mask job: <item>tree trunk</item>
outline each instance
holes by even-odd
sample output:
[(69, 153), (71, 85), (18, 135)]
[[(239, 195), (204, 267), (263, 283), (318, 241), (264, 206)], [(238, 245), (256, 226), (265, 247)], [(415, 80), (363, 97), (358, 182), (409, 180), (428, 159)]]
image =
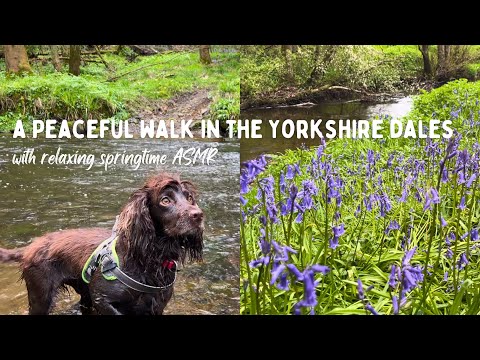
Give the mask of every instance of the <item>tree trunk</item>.
[(320, 65), (319, 67), (320, 52), (321, 46), (319, 45), (315, 45), (315, 49), (313, 57), (313, 68), (310, 75), (309, 79), (307, 81), (306, 86), (310, 86), (317, 82), (317, 81), (320, 77)]
[(80, 75), (81, 50), (81, 46), (79, 45), (70, 45), (69, 66), (69, 73), (70, 73), (76, 76)]
[(53, 65), (56, 71), (59, 72), (62, 70), (62, 65), (61, 61), (59, 57), (58, 48), (59, 47), (55, 45), (51, 45), (49, 46)]
[(12, 73), (14, 74), (24, 72), (32, 72), (30, 65), (28, 61), (28, 56), (24, 45), (4, 45), (4, 53), (5, 57), (6, 69), (7, 73)]
[(211, 64), (212, 60), (211, 61), (210, 50), (210, 45), (200, 45), (199, 51), (200, 53), (200, 59), (201, 63), (206, 64)]
[(293, 68), (292, 59), (291, 57), (292, 53), (293, 46), (291, 45), (282, 45), (282, 55), (283, 53), (285, 59), (286, 79), (288, 84), (293, 84), (295, 81)]
[(445, 46), (443, 45), (437, 45), (437, 55), (438, 59), (437, 72), (436, 70), (437, 76), (442, 76), (440, 75), (444, 72), (445, 66)]
[(431, 77), (432, 75), (432, 68), (429, 53), (429, 45), (419, 45), (419, 49), (421, 53), (423, 58), (424, 68), (424, 72), (427, 77)]

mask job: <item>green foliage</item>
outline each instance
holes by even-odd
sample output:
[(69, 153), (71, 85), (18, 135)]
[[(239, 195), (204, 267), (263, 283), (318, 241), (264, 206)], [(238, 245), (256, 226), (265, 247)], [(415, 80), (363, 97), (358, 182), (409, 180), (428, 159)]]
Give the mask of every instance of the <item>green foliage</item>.
[(462, 116), (466, 118), (470, 118), (476, 115), (475, 113), (480, 97), (480, 82), (469, 82), (465, 79), (461, 79), (446, 84), (429, 92), (423, 91), (422, 95), (414, 97), (414, 108), (411, 114), (412, 118), (420, 120), (427, 120), (433, 118), (441, 120), (446, 120), (451, 118), (453, 112), (461, 111), (457, 116)]
[[(134, 112), (149, 106), (159, 100), (171, 98), (183, 92), (203, 88), (209, 89), (211, 96), (216, 99), (232, 99), (228, 109), (233, 115), (239, 114), (239, 55), (234, 52), (212, 53), (213, 66), (200, 65), (198, 52), (173, 52), (149, 56), (139, 56), (134, 63), (122, 56), (107, 53), (104, 56), (115, 72), (108, 71), (103, 64), (89, 62), (81, 67), (81, 75), (77, 77), (64, 73), (56, 73), (50, 63), (44, 65), (34, 64), (34, 74), (20, 77), (5, 78), (4, 63), (0, 61), (0, 130), (12, 130), (11, 118), (62, 119), (74, 119), (105, 118), (126, 119)], [(107, 81), (114, 76), (119, 76), (116, 81)]]
[(287, 69), (284, 58), (278, 47), (253, 46), (243, 48), (241, 68), (242, 74), (242, 96), (248, 98), (262, 96), (267, 96), (284, 87), (293, 85), (301, 87), (307, 84), (311, 86), (334, 85), (346, 86), (356, 89), (361, 89), (371, 91), (391, 91), (404, 88), (406, 84), (417, 76), (422, 68), (421, 55), (415, 46), (321, 46), (318, 65), (321, 75), (313, 84), (310, 78), (315, 65), (315, 46), (300, 46), (297, 52), (291, 54), (294, 76), (294, 84), (285, 83)]

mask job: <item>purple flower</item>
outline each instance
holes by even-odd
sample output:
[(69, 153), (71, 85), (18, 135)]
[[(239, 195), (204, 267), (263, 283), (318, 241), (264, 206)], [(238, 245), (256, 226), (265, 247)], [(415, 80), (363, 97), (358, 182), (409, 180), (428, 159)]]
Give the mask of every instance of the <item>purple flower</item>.
[(410, 263), (410, 262), (412, 258), (415, 253), (417, 248), (415, 247), (410, 250), (406, 252), (402, 260), (402, 266), (404, 267), (411, 264)]
[(287, 169), (286, 179), (291, 180), (294, 178), (294, 170), (292, 166), (288, 164)]
[(252, 260), (249, 264), (250, 267), (252, 268), (256, 268), (262, 265), (266, 266), (268, 265), (270, 261), (270, 257), (269, 256), (265, 256), (255, 260)]
[(365, 307), (366, 309), (366, 310), (370, 311), (373, 315), (379, 315), (377, 311), (374, 309), (372, 305), (368, 303)]
[(303, 212), (301, 212), (299, 211), (295, 220), (296, 223), (301, 223), (303, 220)]
[(469, 262), (466, 256), (466, 254), (465, 252), (461, 254), (459, 259), (457, 263), (457, 268), (459, 268), (461, 270), (465, 268), (465, 267)]
[(288, 275), (287, 273), (282, 273), (282, 276), (281, 274), (280, 279), (276, 286), (279, 290), (283, 290), (285, 291), (289, 290), (289, 286)]
[(357, 285), (358, 297), (360, 300), (364, 300), (364, 294), (363, 285), (360, 279), (357, 280)]
[(293, 253), (295, 254), (298, 252), (293, 249), (292, 248), (285, 245), (280, 245), (275, 241), (271, 240), (275, 251), (275, 261), (288, 261), (289, 259), (289, 253)]
[(358, 217), (361, 211), (361, 209), (360, 205), (358, 205), (356, 210), (354, 214), (355, 217)]
[(300, 314), (300, 307), (312, 307), (311, 312), (313, 312), (313, 308), (317, 303), (316, 291), (315, 289), (318, 284), (314, 277), (316, 273), (320, 272), (324, 274), (329, 271), (329, 268), (325, 266), (315, 265), (306, 268), (303, 273), (298, 270), (294, 264), (287, 264), (287, 267), (290, 271), (297, 279), (299, 281), (303, 282), (304, 286), (304, 298), (300, 301), (295, 304), (294, 309), (294, 314)]
[(272, 285), (276, 282), (277, 278), (281, 275), (286, 268), (286, 266), (282, 264), (280, 264), (276, 266), (275, 269), (272, 269), (271, 276), (272, 274), (271, 278), (270, 285)]
[(458, 177), (457, 180), (458, 184), (462, 184), (465, 183), (465, 179), (463, 171), (461, 171), (458, 173)]
[(444, 227), (448, 225), (448, 224), (443, 217), (442, 215), (440, 218), (441, 222), (441, 226)]
[(408, 191), (406, 187), (404, 187), (402, 191), (402, 195), (398, 200), (398, 201), (403, 203), (406, 202), (408, 195)]
[(458, 207), (459, 209), (463, 211), (464, 210), (466, 209), (465, 201), (465, 197), (464, 195), (461, 199), (460, 203)]
[(332, 239), (330, 239), (330, 248), (335, 249), (338, 247), (339, 241), (339, 237), (345, 233), (344, 226), (343, 222), (341, 225), (337, 226), (335, 226), (332, 228), (334, 235)]
[(385, 231), (386, 234), (389, 234), (391, 231), (400, 229), (400, 226), (396, 220), (391, 220), (389, 224)]
[(380, 198), (380, 216), (383, 217), (390, 211), (392, 207), (387, 194), (385, 193), (383, 193)]
[(243, 196), (240, 195), (240, 201), (243, 207), (244, 206), (247, 204), (248, 200), (244, 199)]
[(302, 281), (303, 279), (303, 275), (294, 264), (288, 264), (286, 265), (289, 271), (296, 277), (298, 281)]
[(447, 270), (444, 274), (443, 281), (446, 282), (448, 281), (448, 272)]
[(451, 259), (453, 256), (453, 251), (449, 248), (448, 248), (445, 256), (447, 257), (445, 258)]
[(475, 174), (474, 172), (470, 177), (468, 181), (466, 186), (469, 188), (471, 187), (477, 176), (476, 172)]
[(322, 273), (323, 275), (327, 274), (330, 270), (328, 266), (316, 264), (310, 267), (314, 272), (318, 273)]
[(447, 183), (449, 178), (448, 175), (448, 169), (446, 168), (444, 168), (442, 172), (442, 175), (441, 180), (443, 183)]
[(267, 225), (267, 220), (265, 216), (264, 215), (260, 215), (262, 216), (259, 216), (259, 220), (262, 225), (265, 226)]
[(394, 313), (396, 316), (399, 312), (399, 308), (398, 299), (396, 295), (393, 295), (392, 298), (392, 304)]
[(344, 225), (342, 222), (342, 224), (338, 226), (334, 226), (333, 228), (333, 232), (335, 237), (339, 237), (345, 233)]
[(472, 229), (471, 232), (471, 240), (474, 241), (478, 241), (479, 237), (479, 235), (478, 228), (476, 229)]
[(258, 175), (264, 171), (267, 164), (266, 157), (263, 155), (258, 158), (259, 159), (249, 161), (245, 163), (241, 173), (240, 180), (240, 194), (244, 194), (248, 192), (248, 186)]
[(394, 265), (392, 265), (389, 279), (389, 283), (388, 281), (390, 287), (395, 288), (397, 282), (396, 281), (396, 266)]

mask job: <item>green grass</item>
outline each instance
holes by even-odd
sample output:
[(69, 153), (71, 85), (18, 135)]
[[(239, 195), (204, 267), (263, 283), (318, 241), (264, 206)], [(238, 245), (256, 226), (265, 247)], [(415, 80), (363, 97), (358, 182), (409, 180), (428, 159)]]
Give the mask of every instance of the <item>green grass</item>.
[[(219, 101), (228, 101), (232, 104), (229, 108), (231, 118), (239, 114), (239, 56), (235, 53), (212, 53), (213, 65), (205, 66), (200, 63), (196, 52), (158, 54), (153, 56), (138, 57), (136, 62), (128, 62), (124, 57), (111, 54), (105, 56), (106, 61), (114, 68), (114, 72), (107, 71), (103, 64), (89, 63), (81, 68), (81, 75), (77, 77), (65, 73), (55, 73), (52, 64), (41, 65), (33, 64), (34, 74), (17, 77), (5, 77), (4, 62), (0, 63), (0, 130), (10, 130), (17, 119), (52, 119), (105, 118), (126, 119), (137, 111), (149, 106), (159, 100), (171, 98), (181, 93), (198, 89), (208, 89), (213, 100), (212, 108)], [(106, 81), (111, 77), (126, 74), (112, 82)], [(147, 68), (127, 74), (128, 72), (143, 67)]]

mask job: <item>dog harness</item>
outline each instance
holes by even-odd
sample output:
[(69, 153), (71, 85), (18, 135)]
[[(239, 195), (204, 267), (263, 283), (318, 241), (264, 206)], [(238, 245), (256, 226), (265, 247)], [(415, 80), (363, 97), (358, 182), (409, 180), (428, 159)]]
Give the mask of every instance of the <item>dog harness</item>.
[(156, 293), (172, 286), (176, 282), (177, 262), (170, 260), (165, 260), (162, 265), (165, 268), (175, 273), (173, 281), (168, 285), (159, 287), (147, 285), (137, 281), (126, 274), (120, 269), (120, 264), (118, 256), (116, 252), (116, 242), (118, 238), (116, 234), (116, 229), (118, 221), (118, 215), (111, 236), (100, 244), (89, 257), (84, 266), (82, 272), (82, 278), (85, 283), (90, 283), (94, 273), (100, 265), (101, 273), (105, 279), (111, 281), (118, 280), (128, 287), (139, 292), (150, 293)]

